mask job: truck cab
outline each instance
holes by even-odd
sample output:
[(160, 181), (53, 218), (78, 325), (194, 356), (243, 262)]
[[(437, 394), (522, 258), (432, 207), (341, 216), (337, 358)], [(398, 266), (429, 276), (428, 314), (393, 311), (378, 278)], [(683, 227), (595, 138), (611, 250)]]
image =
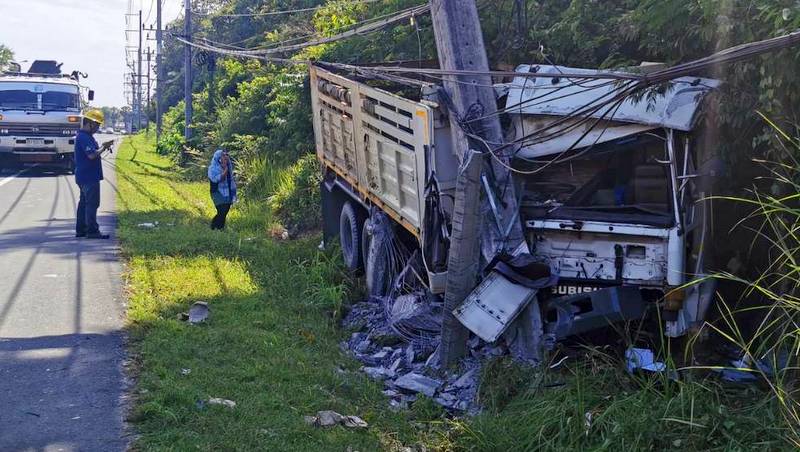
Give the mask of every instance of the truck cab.
[[(709, 215), (706, 198), (710, 196), (710, 178), (714, 177), (712, 151), (698, 137), (705, 98), (720, 84), (715, 80), (693, 77), (676, 79), (661, 89), (605, 107), (584, 116), (570, 116), (578, 106), (609, 95), (619, 87), (608, 80), (572, 80), (552, 74), (591, 74), (599, 71), (564, 67), (522, 65), (516, 72), (548, 73), (549, 77), (519, 77), (510, 85), (506, 102), (512, 123), (513, 138), (523, 144), (516, 150), (517, 179), (521, 186), (521, 212), (531, 253), (546, 259), (560, 275), (560, 283), (552, 288), (546, 313), (555, 328), (575, 332), (574, 318), (589, 317), (587, 310), (597, 309), (603, 313), (613, 310), (624, 318), (640, 317), (643, 307), (660, 305), (667, 335), (680, 336), (701, 324), (712, 294), (708, 283), (685, 287), (685, 283), (705, 276)], [(524, 139), (532, 131), (553, 128), (549, 140)], [(618, 299), (615, 307), (594, 306)], [(568, 318), (567, 325), (559, 325), (558, 316)]]
[[(0, 167), (33, 164), (61, 168), (72, 172), (74, 164), (73, 153), (76, 134), (80, 126), (82, 101), (81, 96), (81, 86), (75, 77), (58, 74), (2, 73), (0, 77)], [(90, 90), (89, 97), (93, 97)]]

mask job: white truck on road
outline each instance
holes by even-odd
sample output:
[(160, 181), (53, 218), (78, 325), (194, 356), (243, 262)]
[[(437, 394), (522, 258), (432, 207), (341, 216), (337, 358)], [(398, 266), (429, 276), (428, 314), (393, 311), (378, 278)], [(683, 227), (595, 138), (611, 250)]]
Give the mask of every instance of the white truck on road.
[[(82, 88), (76, 76), (72, 75), (0, 72), (0, 168), (32, 164), (61, 168), (71, 172), (74, 168), (73, 152), (75, 136), (80, 126), (82, 101), (81, 94)], [(88, 91), (88, 100), (93, 100), (93, 91)]]

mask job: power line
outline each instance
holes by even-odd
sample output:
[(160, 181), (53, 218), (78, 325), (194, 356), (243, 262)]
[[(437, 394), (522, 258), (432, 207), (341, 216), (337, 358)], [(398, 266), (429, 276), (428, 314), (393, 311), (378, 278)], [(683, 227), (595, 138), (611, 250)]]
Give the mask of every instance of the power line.
[(405, 9), (395, 13), (388, 14), (365, 20), (356, 24), (356, 27), (341, 33), (331, 36), (289, 45), (288, 43), (312, 37), (314, 35), (308, 35), (272, 44), (278, 46), (269, 48), (235, 50), (239, 56), (258, 56), (295, 51), (312, 46), (334, 42), (351, 37), (377, 31), (385, 27), (404, 20), (430, 12), (430, 6), (426, 4)]
[[(252, 17), (273, 16), (307, 12), (316, 11), (324, 8), (327, 6), (323, 5), (321, 6), (295, 9), (255, 13), (241, 13), (223, 14), (209, 13), (193, 11), (193, 14), (206, 16), (210, 16), (213, 18), (238, 17)], [(385, 0), (360, 0), (356, 3), (366, 4), (379, 2)]]
[(157, 1), (161, 1), (159, 0), (151, 0), (150, 5), (150, 7), (144, 20), (143, 23), (147, 24), (151, 16), (154, 6), (154, 2)]

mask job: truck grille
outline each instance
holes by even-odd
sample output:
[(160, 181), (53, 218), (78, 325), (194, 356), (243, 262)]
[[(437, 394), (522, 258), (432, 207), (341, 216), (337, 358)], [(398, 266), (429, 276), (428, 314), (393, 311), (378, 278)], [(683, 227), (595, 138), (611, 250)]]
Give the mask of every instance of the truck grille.
[(77, 133), (78, 129), (77, 125), (57, 124), (40, 125), (26, 124), (8, 124), (0, 123), (0, 136), (22, 136), (31, 137), (54, 136), (62, 137), (73, 136)]

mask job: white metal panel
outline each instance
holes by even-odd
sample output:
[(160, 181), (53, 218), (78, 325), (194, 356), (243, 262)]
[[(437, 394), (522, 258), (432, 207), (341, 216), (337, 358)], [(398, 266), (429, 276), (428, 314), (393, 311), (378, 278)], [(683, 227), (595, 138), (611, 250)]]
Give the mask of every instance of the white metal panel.
[(426, 164), (426, 152), (433, 147), (433, 115), (430, 107), (372, 87), (352, 81), (317, 67), (311, 67), (312, 105), (314, 112), (314, 126), (318, 157), (327, 165), (332, 167), (358, 185), (359, 190), (375, 197), (402, 224), (409, 224), (418, 231), (421, 227), (424, 208), (423, 194), (427, 171)]
[[(613, 112), (613, 120), (623, 122), (688, 131), (693, 129), (702, 100), (711, 91), (721, 84), (718, 80), (696, 77), (681, 77), (670, 82), (663, 93), (643, 96), (638, 99), (630, 97), (618, 107), (610, 105), (590, 113), (588, 117), (609, 119)], [(590, 104), (598, 98), (609, 99), (613, 97), (612, 93), (619, 85), (606, 79), (592, 80), (577, 80), (564, 77), (559, 78), (545, 77), (517, 77), (509, 87), (506, 106), (511, 114), (564, 116), (573, 114), (580, 106)], [(515, 71), (526, 73), (532, 72), (554, 74), (562, 73), (596, 75), (601, 71), (593, 69), (584, 69), (545, 65), (519, 65)]]
[(516, 317), (534, 298), (538, 291), (511, 282), (499, 273), (493, 271), (470, 293), (462, 304), (453, 313), (458, 320), (467, 328), (486, 342), (495, 342), (510, 325)]
[(546, 258), (561, 277), (568, 278), (611, 280), (616, 280), (616, 254), (618, 245), (622, 253), (622, 278), (625, 282), (650, 286), (663, 286), (668, 280), (668, 264), (669, 230), (616, 225), (609, 231), (610, 223), (603, 226), (594, 223), (593, 227), (585, 227), (579, 231), (567, 230), (556, 227), (534, 229), (530, 232), (533, 254)]

